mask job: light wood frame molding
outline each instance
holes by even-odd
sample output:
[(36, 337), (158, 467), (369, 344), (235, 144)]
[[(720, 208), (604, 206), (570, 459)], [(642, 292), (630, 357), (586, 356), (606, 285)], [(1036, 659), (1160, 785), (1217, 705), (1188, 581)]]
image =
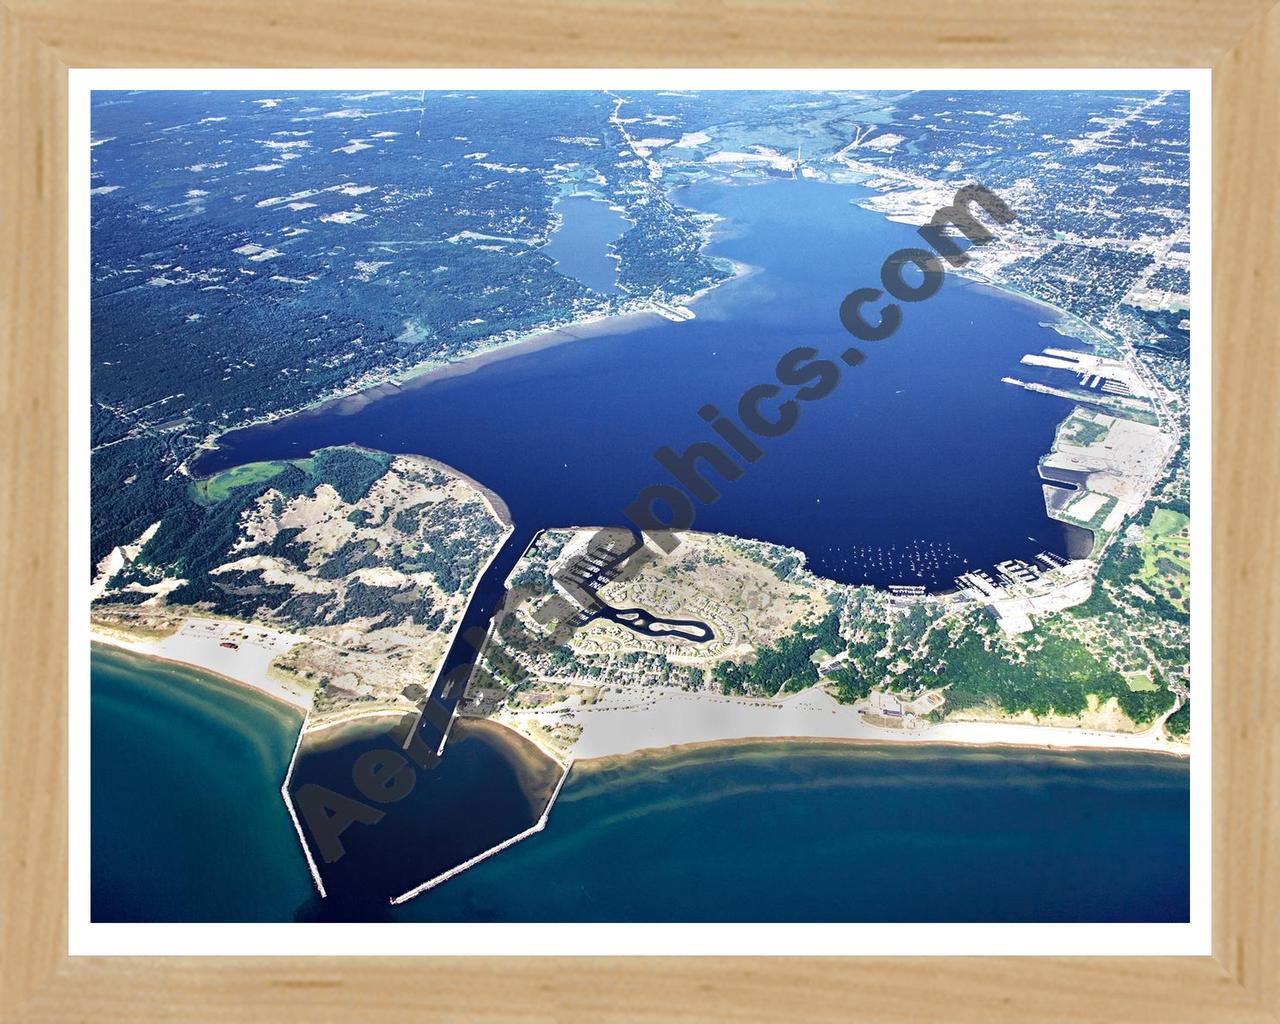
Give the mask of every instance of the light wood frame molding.
[[(0, 1021), (374, 1021), (400, 1019), (513, 1022), (864, 1020), (987, 1022), (1280, 1022), (1280, 517), (1270, 502), (1280, 497), (1280, 291), (1268, 278), (1280, 260), (1280, 13), (1270, 0), (1063, 0), (1059, 2), (766, 0), (611, 4), (574, 0), (505, 6), (485, 0), (277, 0), (1, 0), (4, 168), (0, 225), (0, 425), (0, 566)], [(67, 420), (67, 74), (70, 67), (382, 66), (1213, 67), (1214, 669), (1214, 953), (1203, 958), (677, 959), (70, 958), (67, 954)]]

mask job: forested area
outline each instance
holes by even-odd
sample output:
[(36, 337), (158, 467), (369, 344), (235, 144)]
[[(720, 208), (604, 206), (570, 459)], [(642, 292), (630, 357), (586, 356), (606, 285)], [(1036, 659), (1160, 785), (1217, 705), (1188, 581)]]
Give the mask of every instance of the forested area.
[[(436, 630), (444, 623), (446, 610), (439, 601), (465, 591), (502, 538), (502, 529), (478, 495), (467, 506), (451, 496), (396, 512), (355, 509), (342, 517), (355, 534), (317, 561), (314, 546), (301, 542), (302, 527), (281, 525), (267, 540), (246, 544), (246, 518), (282, 515), (292, 499), (314, 495), (321, 484), (332, 487), (345, 506), (361, 502), (392, 465), (391, 456), (355, 447), (321, 449), (308, 458), (238, 467), (209, 480), (193, 482), (168, 511), (153, 537), (144, 545), (136, 560), (112, 578), (101, 602), (135, 604), (150, 598), (164, 578), (186, 581), (164, 596), (164, 604), (193, 606), (246, 620), (266, 616), (299, 628), (372, 619), (374, 630), (406, 622)], [(248, 555), (269, 560), (312, 582), (300, 590), (287, 582), (268, 580), (260, 561), (256, 567), (225, 567)], [(431, 586), (403, 583), (372, 584), (359, 578), (364, 569), (431, 578)], [(437, 469), (422, 469), (419, 482), (438, 485), (446, 481)]]
[[(318, 93), (260, 104), (240, 94), (175, 93), (116, 96), (93, 107), (92, 292), (92, 563), (134, 538), (173, 505), (183, 484), (172, 475), (209, 436), (434, 362), (456, 362), (486, 343), (612, 309), (632, 298), (670, 298), (695, 291), (725, 274), (702, 255), (699, 225), (649, 180), (610, 117), (614, 101), (605, 93), (539, 93), (434, 94), (388, 92), (358, 96)], [(602, 295), (560, 272), (542, 248), (554, 227), (556, 199), (584, 187), (625, 211), (633, 225), (616, 245), (624, 293)]]
[(723, 661), (716, 666), (714, 677), (724, 693), (754, 696), (772, 696), (783, 691), (798, 691), (814, 684), (818, 679), (818, 671), (812, 657), (821, 649), (831, 653), (843, 649), (844, 645), (839, 635), (839, 608), (832, 610), (816, 624), (800, 626), (775, 644), (758, 648), (753, 661), (742, 663)]

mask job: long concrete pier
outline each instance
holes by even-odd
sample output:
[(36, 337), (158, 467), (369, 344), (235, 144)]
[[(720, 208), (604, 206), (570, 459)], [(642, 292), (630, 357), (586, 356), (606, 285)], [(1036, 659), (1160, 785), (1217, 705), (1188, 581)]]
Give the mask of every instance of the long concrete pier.
[(434, 877), (405, 893), (390, 900), (391, 905), (402, 904), (460, 874), (469, 868), (513, 846), (517, 843), (543, 830), (547, 825), (551, 810), (571, 770), (573, 761), (569, 760), (541, 816), (535, 824), (501, 843)]
[(308, 711), (304, 717), (281, 789), (281, 794), (298, 836), (315, 886), (320, 896), (326, 898), (327, 894), (317, 866), (297, 815), (289, 790), (293, 772), (303, 738), (306, 732), (310, 711)]

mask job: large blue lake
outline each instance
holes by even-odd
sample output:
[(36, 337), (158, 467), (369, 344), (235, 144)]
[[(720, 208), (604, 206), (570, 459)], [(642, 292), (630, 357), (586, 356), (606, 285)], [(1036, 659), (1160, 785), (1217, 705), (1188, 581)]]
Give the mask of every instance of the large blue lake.
[[(697, 413), (707, 403), (731, 411), (749, 386), (774, 380), (774, 364), (788, 350), (805, 344), (834, 360), (853, 341), (837, 319), (840, 302), (851, 288), (878, 283), (882, 260), (897, 248), (921, 244), (914, 230), (853, 205), (862, 188), (786, 180), (751, 187), (702, 184), (677, 191), (680, 203), (724, 217), (710, 251), (759, 269), (697, 300), (693, 321), (673, 322), (653, 316), (627, 320), (618, 331), (521, 351), (452, 376), (423, 379), (381, 398), (336, 404), (229, 435), (195, 467), (202, 474), (245, 462), (295, 456), (325, 445), (356, 443), (387, 451), (424, 453), (454, 466), (498, 492), (510, 506), (518, 533), (509, 546), (517, 555), (534, 531), (548, 526), (626, 524), (623, 510), (645, 486), (672, 481), (652, 455), (657, 448), (717, 439)], [(698, 507), (695, 528), (789, 544), (806, 552), (812, 569), (841, 581), (916, 584), (943, 590), (964, 570), (1047, 550), (1068, 554), (1064, 528), (1046, 517), (1037, 466), (1069, 404), (1002, 383), (1000, 377), (1017, 371), (1021, 355), (1065, 340), (1040, 323), (1054, 318), (1050, 311), (951, 276), (936, 297), (904, 308), (903, 325), (891, 339), (864, 344), (866, 363), (845, 371), (835, 393), (803, 406), (801, 420), (785, 437), (761, 443), (765, 454), (731, 484), (708, 474), (723, 496), (716, 504)]]

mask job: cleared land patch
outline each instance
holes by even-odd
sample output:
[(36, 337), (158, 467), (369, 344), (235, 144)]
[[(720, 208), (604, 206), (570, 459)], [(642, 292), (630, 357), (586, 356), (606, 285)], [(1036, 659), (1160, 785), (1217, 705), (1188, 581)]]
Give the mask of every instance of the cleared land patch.
[(1141, 585), (1164, 598), (1181, 612), (1189, 611), (1190, 556), (1189, 517), (1170, 509), (1160, 508), (1154, 511), (1150, 524), (1144, 530), (1145, 538), (1141, 548), (1143, 563), (1137, 577)]

